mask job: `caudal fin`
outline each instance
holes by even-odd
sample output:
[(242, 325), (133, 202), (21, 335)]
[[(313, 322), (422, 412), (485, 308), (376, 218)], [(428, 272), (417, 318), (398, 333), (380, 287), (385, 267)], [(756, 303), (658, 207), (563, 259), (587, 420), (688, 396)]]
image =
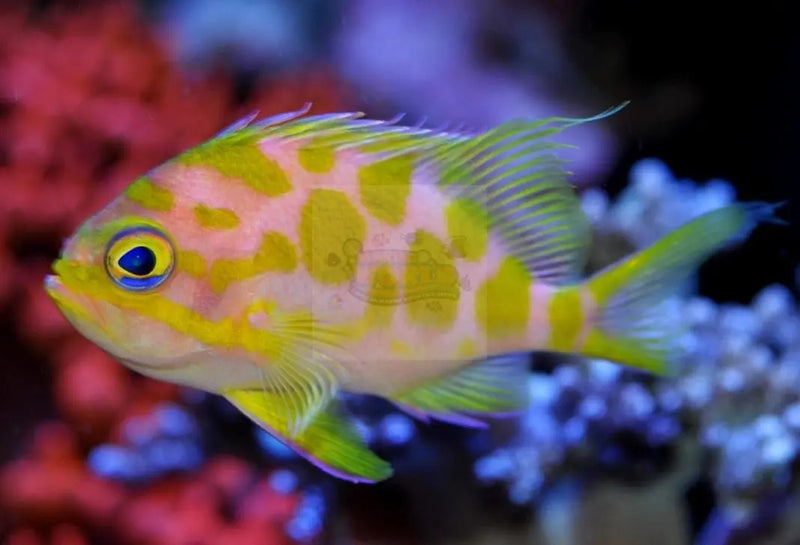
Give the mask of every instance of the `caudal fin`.
[(774, 212), (779, 205), (761, 203), (739, 203), (710, 212), (682, 226), (647, 248), (638, 252), (598, 273), (588, 280), (588, 287), (594, 298), (597, 310), (582, 351), (586, 355), (610, 360), (657, 373), (669, 372), (669, 363), (675, 355), (675, 342), (680, 331), (680, 322), (668, 303), (705, 259), (729, 242), (745, 238), (758, 223), (764, 221), (775, 221)]

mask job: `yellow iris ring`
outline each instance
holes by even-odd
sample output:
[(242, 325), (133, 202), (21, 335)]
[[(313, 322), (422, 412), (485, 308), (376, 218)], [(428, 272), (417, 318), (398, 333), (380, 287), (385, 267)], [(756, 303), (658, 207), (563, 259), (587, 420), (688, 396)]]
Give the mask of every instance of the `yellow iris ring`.
[[(144, 291), (153, 289), (161, 285), (170, 277), (175, 265), (175, 255), (173, 246), (165, 235), (151, 226), (142, 226), (124, 229), (112, 238), (108, 245), (105, 262), (107, 273), (117, 285), (127, 290)], [(146, 274), (137, 275), (121, 267), (120, 261), (127, 253), (139, 247), (145, 248), (152, 252), (155, 259), (154, 268)]]

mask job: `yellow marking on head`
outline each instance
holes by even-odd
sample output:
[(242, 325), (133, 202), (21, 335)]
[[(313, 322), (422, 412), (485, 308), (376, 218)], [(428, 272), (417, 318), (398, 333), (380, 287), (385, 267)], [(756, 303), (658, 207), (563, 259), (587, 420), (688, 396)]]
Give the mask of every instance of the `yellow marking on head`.
[(419, 230), (415, 233), (406, 265), (403, 288), (406, 295), (408, 319), (413, 323), (448, 330), (454, 323), (457, 315), (460, 290), (458, 273), (452, 262), (448, 247), (432, 233), (424, 230)]
[(460, 341), (457, 347), (456, 352), (456, 358), (471, 359), (479, 356), (479, 351), (476, 342), (471, 338), (467, 337)]
[(366, 299), (367, 303), (365, 310), (364, 319), (366, 325), (376, 328), (386, 328), (391, 325), (395, 310), (401, 301), (402, 293), (398, 281), (389, 265), (384, 263), (375, 268), (371, 275), (370, 284)]
[[(271, 301), (258, 302), (247, 308), (242, 315), (215, 320), (208, 318), (191, 307), (171, 300), (160, 292), (129, 292), (118, 287), (107, 278), (103, 267), (78, 265), (60, 260), (53, 266), (63, 283), (71, 292), (84, 295), (167, 325), (177, 332), (209, 346), (224, 348), (241, 348), (249, 352), (271, 358), (278, 358), (286, 350), (286, 339), (280, 337), (271, 331), (250, 326), (250, 319), (255, 311), (264, 313), (268, 320), (279, 319), (287, 323), (291, 323), (294, 315), (276, 316), (277, 306)], [(75, 317), (106, 330), (108, 326), (100, 322), (97, 315), (83, 305), (73, 301), (73, 298), (51, 290), (58, 302)], [(328, 337), (348, 333), (345, 327), (329, 327), (306, 319), (306, 313), (300, 313), (304, 327), (302, 335)], [(109, 330), (107, 334), (112, 335), (115, 331)]]
[[(139, 315), (164, 323), (179, 332), (206, 344), (225, 347), (237, 346), (237, 330), (234, 321), (229, 318), (219, 321), (212, 321), (191, 308), (164, 297), (160, 291), (150, 292), (130, 292), (119, 287), (107, 278), (104, 267), (98, 266), (86, 266), (59, 261), (53, 267), (65, 285), (74, 292), (84, 294), (94, 299), (104, 301), (120, 308), (134, 312)], [(98, 316), (90, 316), (86, 309), (70, 308), (72, 312), (104, 329), (104, 325), (98, 322)]]
[(362, 204), (374, 217), (391, 225), (399, 225), (405, 217), (407, 200), (411, 190), (411, 177), (414, 166), (414, 156), (408, 154), (383, 160), (361, 167), (358, 173), (358, 177)]
[[(97, 316), (93, 314), (94, 310), (78, 302), (69, 291), (65, 292), (60, 284), (54, 286), (46, 284), (45, 289), (49, 296), (53, 299), (57, 306), (71, 322), (83, 323), (98, 326)], [(85, 285), (87, 275), (82, 271), (80, 272), (68, 266), (63, 259), (59, 259), (54, 264), (54, 270), (60, 275), (60, 281), (72, 291), (79, 291), (74, 288), (74, 283), (78, 282), (81, 286)], [(108, 332), (110, 338), (112, 332)]]
[(105, 252), (110, 241), (124, 231), (134, 228), (151, 228), (168, 239), (173, 247), (178, 248), (174, 240), (169, 231), (158, 222), (145, 217), (134, 215), (125, 215), (109, 221), (98, 226), (92, 226), (86, 223), (81, 226), (76, 233), (75, 237), (79, 238), (81, 245), (91, 249), (94, 252)]
[(584, 323), (584, 317), (581, 297), (578, 287), (569, 287), (560, 289), (553, 294), (548, 307), (548, 312), (550, 328), (550, 338), (548, 346), (554, 350), (561, 351), (571, 351), (575, 349), (578, 338)]
[(366, 222), (342, 191), (324, 189), (314, 189), (301, 211), (299, 234), (302, 257), (308, 271), (314, 279), (324, 284), (335, 285), (350, 281), (356, 274), (361, 247), (366, 236)]
[(194, 208), (195, 217), (200, 225), (205, 228), (212, 229), (234, 229), (239, 225), (240, 221), (238, 216), (232, 210), (223, 208), (215, 208), (207, 206), (203, 204), (197, 204)]
[(124, 193), (127, 198), (142, 207), (151, 210), (162, 212), (170, 211), (174, 205), (174, 196), (169, 190), (156, 184), (148, 178), (142, 177), (135, 181), (127, 187)]
[(526, 332), (530, 316), (530, 291), (531, 278), (529, 273), (523, 264), (516, 258), (509, 256), (502, 261), (495, 276), (488, 279), (476, 290), (475, 310), (476, 319), (489, 338), (495, 339), (522, 334)]
[(489, 222), (485, 212), (477, 206), (471, 206), (465, 201), (461, 199), (455, 199), (445, 207), (445, 212), (448, 234), (451, 240), (451, 247), (454, 255), (473, 261), (479, 261), (486, 253), (488, 246)]
[(333, 168), (335, 163), (335, 155), (333, 150), (330, 146), (318, 145), (312, 142), (303, 146), (298, 149), (298, 162), (304, 170), (311, 173), (322, 174), (330, 172)]
[(185, 250), (177, 250), (177, 268), (195, 278), (200, 278), (204, 276), (206, 272), (206, 263), (203, 256), (196, 252)]
[(264, 155), (255, 140), (234, 141), (230, 138), (223, 137), (201, 145), (186, 152), (177, 158), (178, 163), (188, 166), (204, 166), (216, 169), (222, 175), (240, 180), (259, 192), (269, 196), (278, 196), (291, 190), (291, 185), (287, 175), (276, 162)]
[(232, 283), (269, 272), (278, 272), (289, 273), (295, 270), (297, 263), (296, 250), (286, 236), (281, 233), (272, 231), (265, 234), (259, 249), (252, 258), (230, 259), (218, 259), (212, 263), (209, 278), (210, 288), (216, 293), (222, 293)]

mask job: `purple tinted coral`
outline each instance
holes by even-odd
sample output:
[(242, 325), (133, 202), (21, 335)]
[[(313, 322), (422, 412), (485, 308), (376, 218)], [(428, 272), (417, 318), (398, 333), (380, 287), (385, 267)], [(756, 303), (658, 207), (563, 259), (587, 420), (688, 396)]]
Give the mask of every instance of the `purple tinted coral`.
[[(737, 524), (744, 524), (761, 500), (786, 491), (800, 448), (800, 354), (798, 338), (800, 315), (790, 289), (776, 284), (760, 291), (749, 305), (716, 302), (697, 295), (676, 300), (678, 321), (684, 326), (675, 378), (653, 378), (607, 362), (563, 360), (550, 375), (532, 378), (533, 402), (521, 420), (517, 436), (512, 445), (495, 450), (478, 460), (473, 468), (480, 483), (506, 483), (510, 502), (537, 500), (531, 483), (554, 483), (565, 471), (589, 471), (595, 466), (630, 470), (632, 440), (639, 443), (634, 456), (658, 456), (664, 447), (675, 447), (680, 438), (693, 438), (712, 459), (711, 476), (722, 510), (736, 511)], [(651, 159), (638, 162), (631, 170), (628, 188), (614, 201), (598, 188), (584, 192), (582, 204), (595, 229), (596, 244), (603, 252), (593, 256), (593, 267), (598, 268), (644, 246), (692, 218), (736, 200), (732, 186), (717, 179), (704, 184), (676, 179), (663, 162)], [(542, 463), (544, 453), (562, 453)]]
[(88, 465), (97, 475), (116, 480), (131, 482), (145, 482), (171, 472), (185, 472), (195, 470), (205, 459), (196, 422), (189, 412), (176, 404), (166, 403), (155, 407), (148, 415), (130, 417), (122, 426), (122, 444), (102, 444), (96, 447), (89, 453)]

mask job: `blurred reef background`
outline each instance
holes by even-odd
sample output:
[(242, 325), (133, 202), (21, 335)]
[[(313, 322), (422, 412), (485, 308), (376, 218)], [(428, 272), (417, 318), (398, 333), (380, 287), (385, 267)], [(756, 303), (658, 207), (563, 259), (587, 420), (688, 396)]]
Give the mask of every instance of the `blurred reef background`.
[[(797, 301), (800, 91), (800, 18), (793, 2), (771, 0), (756, 3), (609, 0), (154, 0), (75, 3), (64, 1), (0, 2), (0, 541), (10, 545), (388, 544), (707, 545), (747, 544), (788, 545), (800, 542), (800, 312)], [(313, 103), (314, 113), (359, 109), (376, 118), (406, 112), (406, 122), (480, 129), (511, 118), (591, 115), (627, 100), (632, 104), (610, 119), (570, 131), (561, 139), (579, 147), (571, 152), (573, 177), (596, 232), (590, 267), (597, 270), (695, 216), (734, 200), (787, 201), (780, 214), (789, 225), (761, 227), (744, 245), (718, 255), (703, 267), (693, 291), (679, 302), (688, 330), (682, 340), (686, 355), (675, 378), (657, 379), (602, 362), (538, 355), (531, 358), (531, 407), (519, 421), (502, 421), (483, 431), (419, 424), (380, 401), (355, 397), (347, 400), (371, 446), (395, 465), (396, 478), (377, 486), (355, 486), (334, 480), (298, 458), (217, 398), (136, 376), (81, 338), (61, 317), (42, 290), (42, 280), (66, 235), (134, 178), (255, 109), (265, 116)]]

